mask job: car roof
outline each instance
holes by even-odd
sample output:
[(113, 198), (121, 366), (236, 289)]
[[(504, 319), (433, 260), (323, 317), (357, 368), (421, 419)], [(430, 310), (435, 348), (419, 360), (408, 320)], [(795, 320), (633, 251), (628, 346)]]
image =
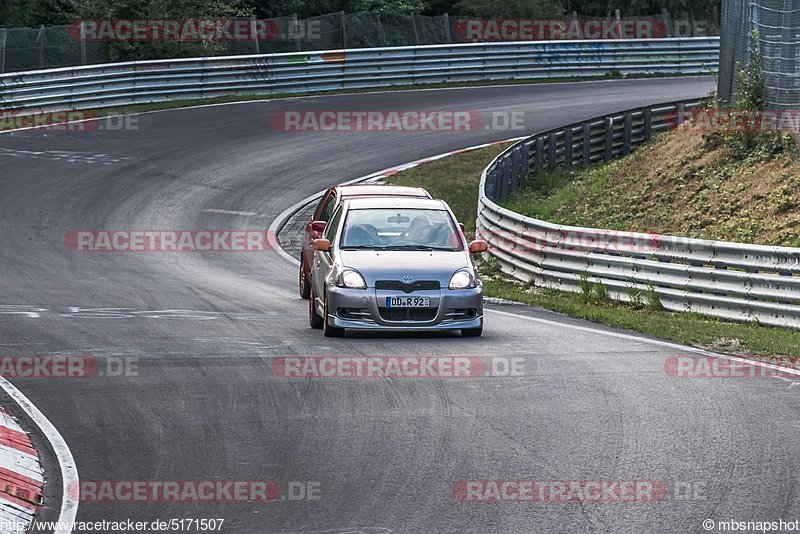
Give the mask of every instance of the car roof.
[(345, 202), (349, 209), (391, 208), (420, 209), (446, 210), (448, 205), (442, 200), (436, 199), (409, 197), (375, 197), (353, 198), (346, 199)]
[(401, 196), (430, 198), (430, 194), (423, 188), (391, 185), (365, 184), (353, 184), (355, 185), (336, 186), (341, 197), (368, 196)]

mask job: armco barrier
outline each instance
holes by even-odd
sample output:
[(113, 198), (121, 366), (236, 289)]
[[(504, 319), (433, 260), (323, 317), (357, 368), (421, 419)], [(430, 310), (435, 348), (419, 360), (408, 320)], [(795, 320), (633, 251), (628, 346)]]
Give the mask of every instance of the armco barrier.
[(719, 38), (712, 37), (640, 40), (489, 43), (382, 48), (133, 62), (22, 72), (0, 75), (0, 108), (8, 110), (57, 110), (82, 109), (245, 94), (271, 95), (454, 82), (549, 79), (553, 78), (649, 75), (698, 75), (716, 72), (719, 59)]
[(586, 282), (602, 284), (612, 298), (624, 301), (642, 297), (649, 291), (655, 292), (664, 307), (674, 311), (692, 311), (726, 319), (800, 328), (800, 248), (763, 246), (558, 225), (520, 215), (498, 205), (513, 191), (525, 184), (530, 174), (546, 166), (586, 164), (626, 154), (658, 132), (675, 125), (681, 110), (697, 107), (701, 101), (683, 101), (618, 113), (535, 135), (515, 144), (497, 157), (483, 172), (480, 185), (477, 225), (479, 235), (490, 243), (490, 253), (497, 258), (503, 271), (520, 280), (563, 290), (579, 291)]

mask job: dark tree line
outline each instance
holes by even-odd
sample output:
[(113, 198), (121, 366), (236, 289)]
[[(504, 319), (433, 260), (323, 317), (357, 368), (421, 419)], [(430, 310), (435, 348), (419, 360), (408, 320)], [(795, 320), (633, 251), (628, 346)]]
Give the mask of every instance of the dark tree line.
[(625, 16), (650, 15), (660, 14), (664, 8), (675, 16), (708, 19), (717, 18), (722, 0), (448, 0), (0, 0), (0, 27), (12, 27), (66, 24), (77, 19), (102, 18), (172, 18), (215, 17), (239, 15), (244, 16), (254, 15), (265, 18), (297, 14), (300, 19), (329, 13), (367, 11), (391, 14), (419, 13), (425, 15), (449, 14), (486, 17), (509, 18), (557, 17), (576, 12), (582, 16), (610, 16), (618, 9)]

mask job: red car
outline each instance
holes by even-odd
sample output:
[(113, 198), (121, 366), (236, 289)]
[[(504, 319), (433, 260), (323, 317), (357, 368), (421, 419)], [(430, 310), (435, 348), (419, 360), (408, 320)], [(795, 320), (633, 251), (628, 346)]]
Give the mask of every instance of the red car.
[(303, 299), (308, 299), (310, 294), (311, 272), (311, 260), (315, 254), (312, 245), (313, 240), (321, 237), (322, 233), (336, 206), (345, 198), (372, 197), (390, 196), (395, 197), (404, 197), (431, 198), (430, 194), (423, 188), (408, 187), (388, 185), (362, 184), (364, 185), (340, 185), (331, 187), (322, 197), (311, 220), (306, 224), (300, 257), (299, 284), (299, 293)]

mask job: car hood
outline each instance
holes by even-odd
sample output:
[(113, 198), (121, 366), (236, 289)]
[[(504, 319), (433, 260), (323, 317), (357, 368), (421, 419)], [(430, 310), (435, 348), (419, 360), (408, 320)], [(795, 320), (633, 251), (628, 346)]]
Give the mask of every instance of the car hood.
[(359, 250), (357, 251), (340, 251), (340, 262), (343, 266), (355, 269), (361, 273), (369, 287), (374, 287), (376, 280), (402, 280), (404, 276), (413, 276), (413, 281), (426, 280), (438, 280), (443, 288), (447, 286), (454, 271), (472, 266), (467, 254), (463, 251), (452, 252), (448, 251), (383, 251)]

